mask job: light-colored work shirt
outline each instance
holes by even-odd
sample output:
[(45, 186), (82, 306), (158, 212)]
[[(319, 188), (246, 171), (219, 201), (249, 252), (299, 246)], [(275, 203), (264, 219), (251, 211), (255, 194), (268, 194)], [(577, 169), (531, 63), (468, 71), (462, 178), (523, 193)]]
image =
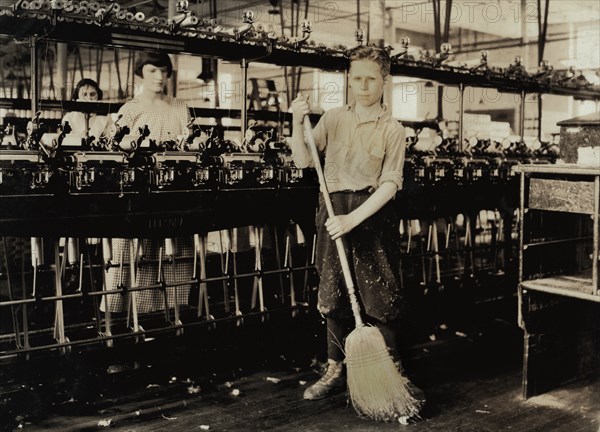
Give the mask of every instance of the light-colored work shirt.
[(361, 121), (355, 111), (355, 104), (328, 110), (320, 119), (313, 132), (316, 144), (320, 154), (325, 156), (323, 166), (324, 174), (329, 192), (346, 191), (356, 191), (368, 189), (376, 189), (385, 182), (390, 181), (396, 184), (399, 190), (403, 187), (403, 168), (406, 145), (404, 126), (392, 117), (389, 109), (386, 105), (376, 117)]

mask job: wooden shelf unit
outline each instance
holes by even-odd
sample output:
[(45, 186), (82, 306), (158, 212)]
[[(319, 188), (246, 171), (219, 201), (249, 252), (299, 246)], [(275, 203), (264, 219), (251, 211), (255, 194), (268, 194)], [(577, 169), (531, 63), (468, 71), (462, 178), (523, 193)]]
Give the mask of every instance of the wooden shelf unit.
[[(599, 267), (599, 237), (600, 167), (566, 164), (561, 165), (523, 165), (515, 168), (520, 175), (520, 210), (521, 215), (519, 281), (523, 288), (550, 292), (550, 286), (553, 293), (582, 298), (580, 294), (587, 294), (586, 300), (600, 301)], [(550, 275), (539, 278), (532, 277), (527, 271), (528, 255), (534, 245), (543, 252), (543, 248), (560, 247), (562, 252), (568, 251), (566, 243), (571, 243), (578, 251), (577, 257), (584, 261), (576, 263), (576, 270), (569, 274)], [(570, 236), (565, 237), (565, 231), (553, 226), (547, 227), (531, 227), (528, 223), (532, 211), (539, 213), (540, 225), (544, 222), (542, 218), (562, 214), (564, 219), (582, 225), (583, 232), (566, 231)], [(533, 241), (527, 239), (535, 236), (532, 230), (537, 230), (538, 240)], [(584, 235), (589, 231), (591, 223), (591, 235)], [(559, 239), (553, 238), (558, 233)], [(591, 247), (591, 254), (586, 252)], [(564, 260), (571, 259), (565, 255)]]
[(531, 397), (575, 379), (597, 374), (600, 370), (600, 320), (599, 241), (600, 166), (584, 166), (572, 164), (538, 166), (523, 165), (516, 168), (520, 178), (519, 275), (519, 325), (524, 331), (523, 398)]

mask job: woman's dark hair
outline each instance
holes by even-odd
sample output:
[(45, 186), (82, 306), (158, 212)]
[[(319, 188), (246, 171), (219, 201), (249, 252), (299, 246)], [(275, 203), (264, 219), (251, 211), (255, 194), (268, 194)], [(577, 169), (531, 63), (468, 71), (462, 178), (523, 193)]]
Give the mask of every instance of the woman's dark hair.
[(82, 87), (87, 86), (93, 87), (97, 92), (98, 96), (98, 100), (102, 100), (103, 96), (103, 93), (99, 86), (97, 82), (93, 80), (88, 78), (84, 78), (79, 81), (75, 87), (72, 94), (72, 100), (78, 100), (79, 96), (79, 92)]
[(390, 62), (391, 64), (390, 56), (387, 50), (373, 45), (360, 45), (350, 50), (348, 54), (350, 62), (357, 60), (371, 60), (379, 64), (382, 74), (384, 78), (390, 74)]
[(167, 68), (167, 76), (171, 77), (172, 72), (173, 68), (172, 63), (167, 53), (161, 52), (142, 52), (137, 55), (134, 70), (134, 74), (142, 78), (142, 70), (145, 65), (150, 64), (158, 68), (165, 67)]

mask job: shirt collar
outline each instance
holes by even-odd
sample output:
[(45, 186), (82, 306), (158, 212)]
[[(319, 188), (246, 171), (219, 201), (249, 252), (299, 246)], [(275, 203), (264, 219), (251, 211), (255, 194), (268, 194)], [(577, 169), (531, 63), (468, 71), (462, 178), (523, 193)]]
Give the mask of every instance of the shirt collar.
[[(386, 120), (390, 118), (391, 116), (391, 110), (390, 110), (388, 105), (384, 103), (382, 105), (382, 110), (377, 116), (366, 121), (375, 121)], [(351, 103), (346, 105), (345, 106), (346, 111), (350, 111), (355, 112), (356, 100)]]

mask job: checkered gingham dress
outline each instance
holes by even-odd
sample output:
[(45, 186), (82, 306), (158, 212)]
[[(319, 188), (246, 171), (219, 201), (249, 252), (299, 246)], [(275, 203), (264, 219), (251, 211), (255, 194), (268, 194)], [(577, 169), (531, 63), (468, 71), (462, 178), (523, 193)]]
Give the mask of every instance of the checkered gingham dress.
[[(162, 252), (162, 280), (167, 284), (177, 281), (184, 281), (191, 280), (193, 275), (193, 262), (194, 246), (193, 237), (173, 238), (174, 251), (172, 260), (165, 255), (165, 240), (159, 239), (143, 239), (140, 254), (141, 259), (137, 272), (137, 286), (142, 287), (156, 284), (159, 280), (158, 261), (160, 252)], [(179, 286), (166, 288), (167, 296), (167, 304), (165, 304), (165, 297), (162, 289), (154, 289), (137, 291), (137, 307), (138, 313), (145, 313), (174, 308), (175, 292), (177, 290), (177, 301), (180, 306), (188, 304), (190, 285), (181, 285)], [(123, 286), (131, 286), (130, 270), (129, 266), (118, 267), (121, 261), (127, 265), (130, 261), (130, 249), (131, 239), (112, 239), (112, 263), (117, 265), (108, 269), (106, 276), (106, 289), (111, 290)], [(102, 303), (101, 310), (115, 312), (124, 312), (128, 310), (128, 305), (131, 293), (107, 295)], [(134, 251), (138, 251), (138, 240), (133, 240)]]
[[(148, 126), (150, 131), (150, 139), (160, 142), (174, 139), (187, 131), (187, 125), (190, 119), (189, 111), (185, 102), (179, 99), (164, 95), (163, 99), (167, 104), (167, 110), (161, 104), (159, 107), (136, 100), (124, 104), (118, 112), (122, 117), (119, 124), (128, 125), (132, 131), (136, 131), (141, 127)], [(156, 284), (159, 279), (157, 262), (161, 248), (163, 252), (162, 272), (165, 282), (192, 280), (193, 272), (193, 258), (194, 248), (193, 237), (173, 239), (175, 249), (174, 254), (175, 267), (165, 258), (165, 240), (147, 239), (142, 240), (142, 259), (137, 276), (137, 285), (141, 287)], [(174, 308), (175, 288), (167, 288), (167, 304), (165, 304), (164, 293), (159, 289), (137, 291), (137, 305), (138, 313), (144, 313)], [(109, 268), (106, 277), (106, 289), (111, 290), (121, 286), (131, 286), (129, 266), (122, 268), (117, 267)], [(107, 295), (101, 306), (103, 311), (120, 312), (127, 311), (130, 294)], [(129, 239), (112, 239), (112, 262), (118, 264), (122, 261), (126, 263), (130, 261)], [(179, 305), (187, 305), (190, 288), (189, 284), (176, 287)], [(138, 244), (136, 239), (133, 247), (138, 251)], [(191, 259), (179, 262), (183, 258)]]

